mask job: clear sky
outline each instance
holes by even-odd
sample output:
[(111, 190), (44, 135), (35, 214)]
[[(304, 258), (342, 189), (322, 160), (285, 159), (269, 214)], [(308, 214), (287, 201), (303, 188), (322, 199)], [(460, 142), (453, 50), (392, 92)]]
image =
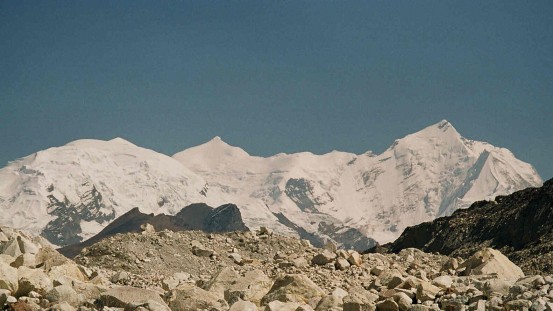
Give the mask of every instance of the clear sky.
[(202, 143), (217, 135), (255, 155), (269, 155), (281, 152), (309, 151), (320, 154), (334, 149), (358, 153), (372, 150), (379, 154), (398, 138), (444, 119), (450, 121), (463, 136), (510, 149), (517, 157), (534, 165), (544, 180), (553, 176), (553, 3), (548, 1), (254, 1), (0, 1), (0, 167), (12, 160), (52, 146), (58, 146), (79, 138), (109, 139), (120, 136), (138, 145), (171, 155), (185, 148)]

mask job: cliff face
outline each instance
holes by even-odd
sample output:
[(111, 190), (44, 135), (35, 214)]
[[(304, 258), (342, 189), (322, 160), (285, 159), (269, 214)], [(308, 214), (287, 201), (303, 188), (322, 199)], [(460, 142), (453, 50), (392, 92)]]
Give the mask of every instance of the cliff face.
[(499, 196), (493, 201), (480, 201), (473, 204), (470, 208), (458, 210), (448, 217), (441, 218), (415, 226), (407, 228), (395, 242), (383, 246), (384, 251), (398, 252), (403, 249), (411, 247), (418, 248), (427, 252), (437, 252), (448, 255), (466, 257), (482, 247), (487, 246), (498, 249), (529, 273), (539, 272), (546, 273), (553, 273), (553, 178), (539, 188), (529, 188), (519, 191), (507, 196)]

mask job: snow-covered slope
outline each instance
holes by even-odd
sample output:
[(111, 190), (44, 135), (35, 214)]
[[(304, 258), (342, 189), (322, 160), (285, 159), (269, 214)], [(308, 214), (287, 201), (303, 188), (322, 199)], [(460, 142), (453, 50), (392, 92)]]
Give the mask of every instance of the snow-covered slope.
[[(249, 226), (266, 225), (280, 231), (287, 231), (281, 225), (291, 223), (310, 232), (326, 232), (339, 231), (341, 226), (355, 228), (380, 242), (387, 242), (397, 238), (406, 227), (452, 213), (455, 209), (467, 207), (476, 200), (489, 199), (531, 186), (539, 186), (543, 182), (532, 166), (515, 158), (509, 150), (463, 138), (450, 123), (445, 120), (398, 140), (379, 156), (369, 152), (359, 155), (335, 151), (324, 155), (315, 155), (310, 153), (280, 154), (266, 158), (251, 156), (241, 149), (227, 144), (217, 137), (207, 143), (177, 153), (173, 157), (191, 170), (204, 178), (208, 182), (207, 198), (208, 204), (217, 205), (221, 199), (235, 203), (241, 208), (244, 220)], [(330, 223), (338, 227), (327, 228)], [(287, 222), (279, 221), (284, 216)]]
[(531, 186), (541, 186), (542, 180), (530, 165), (518, 160), (508, 150), (463, 138), (446, 120), (396, 141), (379, 156), (369, 152), (360, 155), (334, 151), (320, 156), (311, 153), (279, 154), (267, 158), (252, 156), (240, 148), (228, 145), (218, 137), (202, 145), (187, 149), (171, 157), (138, 147), (120, 138), (109, 141), (79, 140), (57, 148), (51, 148), (12, 162), (0, 170), (0, 224), (24, 229), (43, 236), (56, 245), (72, 244), (97, 233), (111, 221), (135, 207), (146, 213), (164, 213), (173, 215), (189, 204), (202, 202), (212, 206), (234, 203), (238, 206), (245, 224), (251, 228), (265, 226), (282, 233), (297, 235), (319, 244), (327, 237), (346, 247), (364, 248), (375, 242), (368, 237), (383, 243), (395, 239), (405, 227), (446, 215), (477, 200), (489, 199)]
[(25, 229), (35, 234), (42, 234), (52, 243), (62, 245), (74, 243), (97, 233), (112, 220), (137, 206), (145, 213), (166, 213), (175, 214), (188, 204), (201, 201), (203, 197), (200, 193), (205, 185), (205, 181), (170, 157), (150, 150), (138, 147), (122, 139), (118, 138), (110, 141), (90, 140), (79, 140), (57, 148), (51, 148), (12, 162), (0, 170), (0, 224)]

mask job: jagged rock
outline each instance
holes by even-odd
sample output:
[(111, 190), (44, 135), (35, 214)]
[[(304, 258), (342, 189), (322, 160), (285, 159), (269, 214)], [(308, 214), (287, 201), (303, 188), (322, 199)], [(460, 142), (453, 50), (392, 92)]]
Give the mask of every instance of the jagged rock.
[(321, 299), (315, 308), (315, 311), (342, 311), (343, 309), (343, 298), (333, 295), (327, 295)]
[(116, 283), (124, 282), (125, 281), (129, 279), (130, 279), (130, 275), (128, 272), (124, 271), (119, 271), (110, 278), (111, 282)]
[(139, 288), (130, 287), (126, 286), (121, 286), (110, 289), (100, 295), (100, 300), (103, 306), (111, 307), (124, 308), (131, 308), (142, 305), (146, 304), (150, 301), (153, 301), (162, 305), (167, 306), (159, 294), (151, 290)]
[(217, 310), (228, 310), (228, 304), (216, 295), (212, 293), (190, 284), (184, 284), (167, 293), (165, 298), (171, 310), (193, 311), (202, 309)]
[(485, 248), (476, 253), (464, 262), (460, 267), (465, 269), (462, 275), (474, 275), (495, 274), (502, 279), (515, 281), (525, 276), (520, 268), (513, 263), (505, 256), (498, 251), (490, 248)]
[(253, 303), (248, 301), (240, 300), (231, 305), (229, 311), (258, 311), (257, 306)]
[[(87, 281), (88, 279), (83, 273), (79, 267), (73, 262), (69, 261), (59, 265), (54, 266), (48, 271), (48, 276), (53, 280), (57, 280), (67, 278), (70, 280)], [(59, 282), (62, 283), (64, 282)]]
[(67, 302), (60, 302), (60, 303), (53, 305), (50, 310), (55, 311), (75, 311), (76, 309)]
[(436, 294), (440, 292), (441, 289), (439, 287), (435, 286), (430, 283), (425, 281), (420, 281), (416, 288), (416, 295), (417, 299), (423, 302), (430, 300), (434, 300), (436, 298)]
[(336, 254), (327, 250), (323, 250), (325, 251), (319, 253), (312, 258), (311, 263), (316, 265), (320, 265), (322, 266), (332, 262), (337, 258)]
[(214, 294), (220, 298), (218, 299), (225, 299), (225, 291), (229, 288), (235, 283), (238, 278), (238, 274), (235, 271), (228, 267), (225, 267), (220, 270), (202, 287), (206, 290)]
[(69, 285), (60, 285), (55, 287), (43, 296), (51, 302), (66, 302), (73, 306), (78, 306), (81, 302), (85, 301), (85, 297), (81, 294), (77, 294), (77, 292)]
[(343, 300), (343, 311), (355, 311), (368, 310), (372, 311), (376, 310), (376, 302), (379, 297), (375, 294), (368, 291), (361, 287), (355, 287), (349, 291), (347, 296)]
[(336, 269), (341, 270), (345, 270), (350, 267), (350, 263), (345, 259), (341, 257), (339, 259), (338, 257), (335, 264), (336, 268)]
[(155, 229), (152, 224), (146, 223), (140, 226), (141, 231), (142, 229), (142, 234), (146, 234), (155, 233)]
[(12, 292), (18, 291), (17, 290), (18, 286), (18, 275), (17, 270), (6, 263), (0, 261), (0, 289), (6, 289)]
[(199, 242), (194, 240), (194, 241), (191, 242), (192, 249), (192, 253), (197, 256), (202, 257), (209, 257), (213, 254), (213, 250), (210, 249), (204, 246)]
[(487, 297), (492, 297), (493, 293), (497, 293), (501, 295), (509, 294), (509, 290), (513, 283), (502, 279), (491, 279), (489, 280), (488, 280), (483, 283), (482, 290)]
[(362, 258), (360, 254), (359, 253), (355, 251), (351, 251), (348, 258), (347, 259), (350, 264), (353, 265), (357, 266), (361, 266), (362, 262)]
[(513, 300), (505, 303), (504, 308), (507, 311), (523, 310), (527, 310), (532, 306), (532, 302), (522, 299), (516, 299), (518, 300)]
[(244, 261), (241, 255), (237, 253), (233, 252), (234, 253), (229, 254), (229, 258), (231, 258), (235, 264), (241, 265), (244, 264)]
[(399, 309), (398, 305), (392, 298), (388, 298), (387, 300), (381, 301), (376, 304), (376, 310), (379, 311), (399, 311)]
[(4, 305), (7, 301), (7, 300), (11, 293), (11, 291), (6, 289), (0, 289), (0, 306)]
[(52, 248), (47, 246), (41, 248), (35, 256), (35, 262), (38, 268), (39, 266), (46, 271), (50, 270), (52, 267), (61, 265), (70, 261), (68, 259)]
[(321, 298), (325, 295), (324, 291), (305, 275), (295, 274), (290, 274), (277, 279), (267, 294), (262, 298), (261, 304), (263, 305), (276, 300), (283, 302), (293, 302), (306, 303), (313, 298)]
[(403, 292), (396, 292), (392, 297), (397, 304), (400, 311), (404, 311), (409, 310), (412, 306), (413, 299)]
[(386, 269), (382, 266), (377, 266), (373, 267), (370, 271), (370, 273), (376, 276), (380, 276), (380, 274), (384, 272)]
[(26, 296), (29, 292), (34, 291), (43, 294), (49, 291), (53, 288), (53, 284), (51, 279), (40, 269), (33, 269), (26, 267), (22, 266), (17, 269), (18, 275), (18, 288), (16, 294), (18, 296)]
[(432, 285), (434, 285), (440, 288), (445, 289), (450, 288), (453, 282), (452, 278), (450, 276), (444, 275), (446, 276), (440, 276), (432, 280)]
[(396, 269), (390, 269), (392, 270), (387, 270), (382, 273), (378, 276), (378, 280), (379, 280), (381, 285), (383, 286), (387, 286), (389, 288), (393, 288), (397, 286), (404, 281), (401, 272)]
[(5, 243), (0, 252), (1, 253), (16, 258), (20, 255), (22, 254), (19, 243), (18, 243), (17, 239), (13, 238), (6, 243)]
[(33, 268), (36, 266), (35, 255), (27, 253), (24, 253), (17, 257), (10, 265), (11, 266), (15, 268), (22, 266)]
[(267, 304), (264, 310), (267, 311), (292, 311), (309, 310), (310, 307), (309, 307), (304, 304), (296, 302), (287, 302), (275, 301), (271, 301), (271, 302)]
[(271, 279), (264, 274), (261, 270), (253, 270), (247, 272), (244, 276), (237, 279), (235, 283), (230, 286), (228, 290), (225, 291), (225, 300), (231, 304), (239, 299), (252, 302), (258, 305), (260, 305), (262, 299), (269, 291), (273, 283)]
[(292, 265), (297, 268), (303, 268), (308, 266), (308, 264), (307, 260), (303, 257), (299, 257), (291, 260), (292, 264)]

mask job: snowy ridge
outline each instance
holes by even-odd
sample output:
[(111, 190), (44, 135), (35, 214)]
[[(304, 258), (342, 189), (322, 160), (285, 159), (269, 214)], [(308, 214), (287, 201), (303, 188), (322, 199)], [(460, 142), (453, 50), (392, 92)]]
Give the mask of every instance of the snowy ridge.
[(79, 140), (58, 148), (51, 148), (12, 162), (0, 170), (0, 224), (25, 229), (35, 234), (41, 234), (57, 245), (71, 244), (87, 238), (97, 233), (114, 219), (138, 206), (143, 213), (164, 213), (173, 215), (189, 204), (203, 202), (211, 206), (218, 206), (230, 203), (236, 204), (246, 225), (250, 228), (265, 226), (280, 233), (333, 239), (342, 245), (360, 247), (373, 243), (365, 237), (373, 238), (382, 243), (390, 241), (399, 236), (405, 227), (450, 214), (458, 208), (467, 207), (476, 200), (489, 199), (531, 186), (540, 186), (542, 181), (532, 166), (517, 159), (506, 149), (463, 138), (448, 121), (443, 121), (397, 140), (383, 153), (376, 155), (369, 151), (360, 155), (335, 151), (320, 156), (307, 152), (292, 154), (281, 153), (267, 158), (250, 155), (242, 149), (228, 145), (219, 136), (204, 144), (184, 150), (171, 157), (138, 146), (119, 138), (108, 141), (94, 140)]
[(405, 227), (451, 214), (455, 209), (467, 207), (476, 200), (489, 199), (531, 186), (540, 186), (543, 182), (532, 166), (517, 159), (506, 149), (463, 138), (450, 123), (445, 120), (398, 140), (379, 156), (369, 152), (359, 155), (335, 151), (321, 156), (309, 153), (281, 154), (266, 158), (251, 156), (241, 149), (228, 145), (218, 138), (207, 143), (175, 154), (174, 158), (206, 180), (209, 187), (207, 198), (208, 204), (217, 205), (220, 198), (237, 203), (248, 225), (267, 225), (277, 230), (283, 230), (270, 214), (280, 213), (293, 223), (311, 232), (320, 231), (322, 222), (344, 225), (355, 228), (382, 243), (396, 239)]

